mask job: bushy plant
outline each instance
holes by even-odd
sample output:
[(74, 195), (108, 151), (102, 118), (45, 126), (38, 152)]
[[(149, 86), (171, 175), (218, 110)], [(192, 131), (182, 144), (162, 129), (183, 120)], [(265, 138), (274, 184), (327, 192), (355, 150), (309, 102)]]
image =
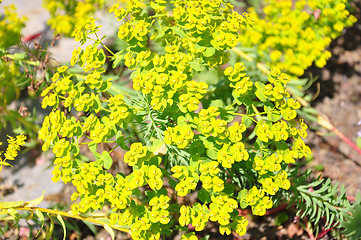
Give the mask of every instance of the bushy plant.
[[(70, 197), (73, 202), (70, 213), (27, 207), (39, 202), (6, 204), (1, 213), (16, 215), (11, 209), (36, 211), (37, 216), (43, 217), (39, 211), (60, 215), (82, 219), (101, 224), (110, 232), (112, 228), (130, 232), (133, 239), (158, 239), (177, 230), (183, 233), (182, 239), (196, 239), (195, 232), (186, 233), (190, 224), (198, 231), (204, 230), (210, 221), (218, 224), (220, 234), (229, 234), (233, 231), (240, 235), (245, 235), (248, 219), (240, 215), (238, 209), (249, 207), (253, 215), (265, 215), (266, 211), (282, 201), (294, 203), (317, 224), (323, 214), (327, 218), (326, 227), (333, 226), (335, 215), (341, 222), (343, 207), (347, 201), (344, 191), (337, 198), (337, 189), (326, 182), (323, 187), (313, 192), (307, 190), (321, 185), (324, 180), (308, 183), (309, 174), (302, 175), (298, 168), (298, 160), (311, 154), (311, 149), (302, 141), (307, 135), (307, 124), (301, 119), (296, 119), (300, 103), (289, 95), (286, 86), (291, 78), (277, 68), (272, 69), (264, 82), (248, 74), (244, 62), (231, 60), (229, 51), (242, 41), (241, 32), (246, 33), (260, 24), (246, 13), (241, 14), (233, 10), (233, 6), (223, 0), (166, 1), (162, 0), (148, 1), (130, 0), (127, 8), (121, 8), (118, 2), (109, 9), (120, 23), (117, 35), (124, 49), (114, 52), (101, 42), (106, 38), (96, 35), (99, 29), (93, 16), (75, 27), (76, 23), (67, 24), (60, 30), (68, 33), (74, 28), (73, 37), (83, 45), (74, 50), (70, 63), (74, 67), (60, 66), (51, 79), (53, 83), (42, 92), (42, 108), (52, 107), (51, 113), (45, 118), (38, 136), (44, 141), (43, 150), (51, 148), (56, 158), (54, 162), (53, 180), (73, 184), (77, 191)], [(115, 68), (122, 63), (132, 72), (130, 76), (133, 90), (119, 88), (120, 78), (110, 79), (105, 73), (108, 64)], [(115, 161), (124, 161), (130, 170), (129, 174), (118, 171), (112, 166)], [(84, 160), (81, 155), (85, 146), (93, 153), (94, 160)], [(180, 199), (196, 193), (196, 202), (182, 203)], [(110, 208), (102, 218), (92, 218), (92, 214)], [(119, 149), (125, 150), (124, 158), (118, 160), (114, 152)], [(53, 2), (54, 15), (58, 5)], [(205, 74), (209, 79), (203, 81)]]
[(257, 60), (278, 68), (297, 77), (303, 75), (304, 71), (314, 63), (318, 67), (324, 67), (331, 54), (326, 48), (330, 44), (331, 40), (339, 36), (342, 31), (345, 27), (351, 26), (356, 22), (356, 18), (349, 13), (349, 2), (346, 0), (303, 0), (294, 2), (290, 0), (265, 0), (266, 5), (261, 12), (257, 13), (255, 8), (248, 9), (249, 13), (254, 17), (257, 22), (253, 28), (242, 32), (240, 36), (241, 45), (245, 47), (256, 48), (258, 53)]
[[(130, 228), (133, 239), (158, 239), (163, 234), (167, 234), (178, 225), (181, 230), (191, 223), (198, 232), (205, 228), (209, 220), (218, 223), (221, 234), (229, 234), (233, 230), (242, 236), (245, 232), (248, 220), (238, 214), (237, 208), (251, 206), (253, 215), (264, 215), (267, 209), (271, 208), (281, 192), (289, 190), (288, 166), (298, 159), (311, 153), (301, 138), (306, 137), (307, 124), (295, 121), (300, 104), (289, 95), (284, 87), (290, 78), (276, 69), (271, 71), (268, 84), (252, 81), (241, 61), (222, 69), (228, 61), (228, 51), (239, 43), (238, 31), (253, 23), (247, 14), (242, 15), (232, 10), (233, 6), (223, 1), (175, 1), (170, 5), (163, 1), (145, 2), (146, 8), (142, 7), (138, 1), (131, 1), (127, 10), (116, 4), (110, 9), (123, 24), (119, 27), (118, 36), (127, 46), (126, 51), (113, 53), (113, 67), (122, 60), (129, 69), (134, 70), (131, 76), (136, 94), (128, 96), (109, 93), (112, 81), (104, 80), (102, 75), (106, 57), (103, 49), (99, 49), (101, 41), (96, 34), (98, 29), (93, 18), (85, 25), (85, 29), (74, 33), (75, 39), (84, 44), (92, 33), (97, 37), (92, 45), (74, 50), (71, 65), (77, 64), (84, 70), (84, 76), (71, 74), (64, 65), (54, 76), (52, 85), (43, 92), (43, 107), (52, 106), (54, 110), (45, 119), (38, 136), (44, 140), (43, 151), (52, 146), (55, 157), (54, 181), (61, 179), (64, 183), (72, 182), (78, 189), (73, 195), (72, 214), (83, 214), (102, 209), (106, 205), (111, 205), (110, 223)], [(195, 73), (216, 69), (232, 91), (231, 101), (226, 103), (210, 97), (206, 83), (194, 79)], [(111, 153), (117, 146), (126, 150), (124, 160), (132, 169), (131, 174), (117, 173), (113, 175), (108, 172), (113, 162)], [(140, 142), (123, 134), (131, 123), (147, 131)], [(94, 155), (96, 162), (81, 162), (78, 158), (80, 144), (87, 145)], [(177, 198), (186, 196), (197, 190), (199, 202), (191, 206), (177, 204)], [(113, 143), (117, 145), (109, 151), (97, 152), (97, 146), (102, 143)], [(234, 116), (241, 116), (241, 122), (234, 121)], [(67, 109), (72, 116), (67, 116), (62, 109)], [(133, 143), (127, 148), (125, 138)], [(165, 152), (158, 151), (163, 146)], [(288, 145), (290, 139), (293, 143)]]

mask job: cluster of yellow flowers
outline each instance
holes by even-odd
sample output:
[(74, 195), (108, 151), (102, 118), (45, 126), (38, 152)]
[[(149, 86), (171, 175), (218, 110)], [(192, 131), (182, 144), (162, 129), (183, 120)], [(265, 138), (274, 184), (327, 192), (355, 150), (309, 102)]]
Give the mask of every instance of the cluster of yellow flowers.
[[(9, 137), (8, 141), (8, 145), (6, 150), (4, 154), (4, 160), (1, 156), (3, 153), (4, 152), (0, 151), (0, 172), (2, 168), (4, 166), (11, 166), (10, 164), (5, 161), (8, 160), (14, 160), (18, 155), (19, 150), (20, 152), (20, 147), (24, 145), (25, 144), (26, 136), (25, 136), (21, 134), (15, 137), (7, 136)], [(0, 147), (2, 144), (2, 142), (0, 142)]]
[[(232, 212), (233, 212), (238, 208), (238, 204), (235, 199), (231, 198), (224, 194), (221, 194), (217, 196), (212, 196), (211, 205), (210, 203), (209, 207), (205, 204), (196, 203), (191, 207), (182, 205), (180, 209), (180, 213), (179, 222), (181, 226), (186, 226), (191, 223), (195, 228), (196, 231), (200, 231), (205, 228), (209, 220), (220, 223), (219, 229), (220, 233), (229, 235), (233, 229), (241, 236), (245, 234), (248, 221), (245, 217), (241, 216), (231, 217)], [(231, 223), (231, 219), (233, 220)]]
[[(310, 154), (310, 150), (303, 142), (306, 126), (302, 120), (298, 123), (294, 120), (301, 105), (289, 95), (284, 87), (290, 78), (275, 68), (269, 75), (267, 84), (257, 82), (247, 75), (245, 65), (240, 61), (223, 70), (219, 66), (228, 62), (229, 50), (240, 41), (239, 31), (252, 20), (232, 10), (232, 5), (222, 0), (195, 0), (191, 1), (173, 0), (174, 8), (169, 12), (166, 7), (166, 1), (159, 0), (147, 2), (130, 0), (126, 10), (116, 3), (110, 10), (121, 23), (117, 36), (128, 45), (126, 52), (115, 53), (112, 59), (119, 62), (123, 60), (125, 66), (134, 71), (131, 75), (133, 87), (143, 98), (127, 100), (124, 95), (107, 92), (112, 83), (103, 79), (105, 59), (105, 52), (98, 46), (103, 45), (98, 37), (92, 45), (73, 50), (71, 65), (80, 65), (84, 75), (73, 74), (64, 66), (59, 68), (52, 78), (53, 82), (43, 93), (43, 107), (52, 106), (53, 110), (44, 120), (39, 136), (44, 141), (43, 150), (51, 146), (56, 157), (53, 181), (72, 182), (77, 189), (73, 196), (72, 214), (79, 214), (101, 209), (106, 205), (111, 205), (110, 223), (128, 226), (134, 239), (158, 239), (178, 222), (182, 226), (192, 224), (197, 232), (203, 230), (209, 220), (218, 223), (220, 234), (230, 234), (232, 230), (241, 235), (245, 233), (248, 220), (238, 214), (237, 208), (251, 206), (253, 214), (264, 215), (267, 209), (271, 208), (278, 192), (289, 189), (290, 185), (286, 167), (297, 159)], [(233, 105), (223, 106), (210, 103), (207, 84), (194, 79), (195, 73), (216, 68), (230, 87)], [(113, 150), (97, 153), (98, 143), (114, 143), (126, 150), (124, 161), (133, 171), (126, 176), (119, 172), (114, 176), (107, 171), (111, 167)], [(125, 146), (123, 132), (131, 122), (149, 127), (147, 132), (154, 132), (146, 145), (136, 140), (129, 147)], [(84, 26), (74, 31), (72, 36), (83, 45), (91, 35), (99, 31), (94, 18), (90, 18)], [(199, 191), (199, 199), (203, 202), (188, 206), (171, 207), (177, 196), (183, 197), (195, 191)], [(79, 143), (87, 144), (97, 161), (85, 162), (79, 161)], [(159, 140), (167, 149), (161, 156), (152, 145)], [(255, 146), (249, 146), (246, 141), (254, 129)], [(69, 118), (61, 111), (56, 109), (63, 105), (74, 116)], [(172, 197), (164, 185), (166, 180), (175, 191)], [(235, 193), (229, 183), (238, 184), (241, 192)], [(234, 115), (242, 115), (242, 122), (233, 122)], [(234, 106), (246, 109), (246, 115), (236, 111)], [(288, 148), (280, 147), (293, 139), (294, 143)], [(183, 239), (192, 239), (196, 235), (186, 234)], [(132, 101), (137, 102), (137, 107), (126, 104)], [(145, 200), (147, 204), (139, 204), (140, 200)], [(153, 50), (153, 44), (157, 46), (158, 51)], [(144, 6), (153, 14), (148, 14)]]
[(7, 49), (7, 48), (16, 44), (20, 42), (19, 36), (21, 36), (21, 31), (24, 26), (25, 28), (25, 23), (27, 19), (27, 18), (23, 16), (23, 17), (19, 18), (16, 12), (16, 8), (15, 5), (10, 5), (5, 7), (4, 6), (5, 13), (4, 11), (4, 15), (0, 20), (0, 49)]
[(303, 0), (294, 2), (290, 0), (266, 0), (266, 5), (258, 17), (256, 11), (252, 8), (248, 10), (252, 16), (254, 16), (256, 23), (251, 30), (244, 30), (240, 36), (241, 45), (247, 47), (256, 47), (260, 57), (258, 60), (265, 61), (268, 65), (276, 67), (293, 75), (297, 76), (301, 76), (308, 67), (314, 62), (317, 67), (322, 67), (326, 64), (326, 60), (331, 56), (330, 52), (325, 49), (333, 39), (340, 35), (344, 27), (350, 26), (356, 22), (356, 18), (350, 14), (346, 7), (348, 4), (348, 0)]
[(106, 1), (102, 0), (86, 0), (82, 1), (74, 0), (65, 1), (53, 0), (44, 0), (43, 3), (44, 8), (48, 9), (51, 17), (48, 21), (48, 23), (52, 29), (54, 29), (56, 33), (63, 34), (67, 36), (71, 36), (72, 32), (76, 29), (81, 28), (85, 26), (89, 18), (94, 14), (97, 9), (101, 9), (105, 7)]

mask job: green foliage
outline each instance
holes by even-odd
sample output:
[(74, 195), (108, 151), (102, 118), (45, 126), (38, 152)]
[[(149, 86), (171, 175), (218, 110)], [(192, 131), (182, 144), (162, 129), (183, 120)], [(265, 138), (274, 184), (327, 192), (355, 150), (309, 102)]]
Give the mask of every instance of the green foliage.
[[(338, 225), (343, 218), (342, 215), (342, 209), (348, 201), (346, 197), (345, 190), (344, 186), (340, 187), (340, 193), (337, 185), (332, 185), (330, 179), (325, 180), (319, 178), (309, 184), (296, 187), (299, 193), (302, 200), (298, 203), (300, 208), (299, 214), (302, 208), (306, 210), (300, 215), (301, 218), (307, 215), (312, 223), (316, 225), (319, 221), (321, 217), (325, 217), (325, 227), (329, 228), (334, 225)], [(305, 206), (301, 205), (305, 204)]]
[[(337, 185), (319, 178), (308, 184), (309, 172), (299, 176), (298, 160), (310, 156), (311, 150), (304, 142), (307, 126), (302, 119), (295, 120), (301, 105), (285, 88), (292, 79), (277, 68), (258, 67), (268, 72), (267, 77), (254, 70), (248, 71), (248, 64), (231, 55), (229, 51), (244, 43), (246, 35), (269, 28), (267, 21), (254, 23), (254, 17), (234, 11), (232, 5), (223, 0), (207, 1), (145, 1), (131, 0), (124, 9), (117, 2), (109, 10), (121, 24), (117, 33), (121, 48), (113, 53), (96, 33), (100, 30), (95, 18), (89, 16), (97, 6), (103, 6), (103, 1), (43, 1), (53, 16), (49, 24), (58, 31), (73, 36), (82, 46), (73, 51), (70, 65), (75, 67), (62, 66), (51, 76), (51, 83), (42, 93), (42, 108), (52, 107), (39, 132), (39, 138), (44, 141), (43, 150), (51, 149), (56, 156), (52, 180), (73, 184), (77, 190), (71, 197), (73, 203), (69, 212), (27, 207), (29, 202), (1, 203), (0, 208), (3, 214), (19, 221), (19, 210), (35, 211), (43, 226), (44, 212), (48, 214), (51, 224), (46, 238), (50, 239), (55, 224), (49, 214), (55, 215), (66, 233), (66, 227), (62, 215), (101, 224), (114, 239), (114, 229), (130, 232), (133, 239), (159, 239), (177, 229), (183, 233), (182, 239), (196, 239), (195, 233), (184, 233), (189, 223), (198, 231), (204, 230), (209, 221), (217, 223), (220, 233), (229, 235), (233, 231), (240, 235), (245, 235), (248, 219), (238, 214), (238, 208), (250, 208), (253, 215), (265, 215), (266, 211), (283, 200), (288, 200), (296, 205), (301, 217), (306, 216), (317, 226), (322, 215), (328, 228), (342, 222), (351, 235), (355, 220), (344, 214), (348, 203), (344, 187), (338, 192)], [(353, 21), (342, 2), (333, 6), (332, 16), (343, 13), (327, 32), (328, 21), (322, 19), (317, 23), (304, 14), (305, 2), (301, 0), (292, 12), (289, 1), (270, 1), (270, 5), (265, 8), (266, 20), (279, 21), (277, 26), (290, 17), (291, 31), (305, 23), (323, 26), (322, 34), (334, 36), (345, 26), (338, 22), (348, 17), (348, 25)], [(293, 60), (303, 62), (292, 62), (292, 67), (279, 66), (297, 76), (315, 60), (322, 63), (327, 57), (324, 51), (328, 37), (322, 36), (307, 40), (322, 40), (317, 53), (300, 52)], [(277, 65), (279, 59), (284, 51), (286, 61), (292, 55), (282, 44), (287, 41), (299, 43), (301, 48), (309, 45), (292, 34), (288, 40), (281, 30), (275, 33), (280, 43), (265, 34), (262, 51), (274, 46), (280, 49), (270, 52), (271, 63)], [(121, 66), (129, 70), (133, 90), (125, 89), (117, 76), (105, 75), (110, 68)], [(195, 192), (198, 201), (189, 205), (179, 203), (179, 199)], [(115, 170), (113, 162), (121, 160), (128, 166), (129, 174)], [(91, 151), (94, 160), (84, 160), (80, 145)], [(114, 152), (119, 149), (126, 150), (123, 159), (116, 159)], [(14, 158), (19, 147), (13, 149), (5, 153)], [(17, 72), (6, 66), (9, 76)], [(312, 30), (299, 30), (301, 37)], [(96, 213), (109, 209), (100, 218)], [(358, 216), (358, 209), (353, 211), (353, 216)], [(314, 0), (309, 7), (318, 6)], [(278, 223), (285, 220), (281, 215)], [(302, 55), (308, 55), (306, 62)]]
[(10, 125), (12, 133), (18, 134), (23, 133), (31, 139), (31, 143), (27, 143), (28, 147), (36, 145), (38, 127), (35, 123), (35, 108), (32, 113), (27, 112), (26, 106), (22, 103), (18, 104), (19, 100), (27, 96), (30, 101), (41, 94), (39, 93), (44, 85), (43, 83), (45, 79), (36, 79), (36, 75), (42, 72), (45, 74), (49, 69), (49, 64), (47, 60), (47, 52), (40, 48), (34, 49), (30, 49), (25, 45), (20, 43), (21, 31), (25, 24), (26, 17), (19, 18), (15, 11), (15, 5), (6, 6), (4, 16), (0, 21), (0, 110), (0, 131), (2, 131)]
[[(290, 185), (285, 169), (288, 164), (294, 163), (296, 159), (310, 154), (310, 150), (303, 142), (307, 125), (301, 120), (298, 124), (295, 118), (300, 104), (289, 95), (285, 88), (290, 77), (274, 68), (268, 77), (269, 83), (253, 82), (247, 74), (244, 64), (240, 61), (223, 70), (219, 66), (227, 62), (229, 54), (226, 50), (233, 48), (238, 42), (237, 31), (250, 24), (249, 19), (232, 10), (232, 6), (222, 1), (212, 3), (175, 1), (168, 10), (173, 12), (172, 17), (166, 14), (166, 4), (159, 2), (146, 3), (148, 11), (135, 2), (125, 9), (116, 4), (110, 9), (118, 20), (125, 20), (119, 28), (118, 37), (129, 46), (119, 54), (110, 52), (115, 62), (123, 61), (126, 67), (134, 71), (131, 75), (134, 90), (140, 93), (127, 96), (117, 93), (113, 94), (107, 91), (114, 84), (103, 79), (105, 55), (99, 44), (106, 48), (96, 34), (98, 30), (94, 18), (90, 18), (84, 30), (74, 30), (75, 39), (83, 45), (95, 33), (95, 42), (87, 47), (74, 50), (71, 65), (78, 64), (84, 71), (83, 75), (70, 73), (66, 67), (60, 67), (52, 78), (53, 82), (43, 93), (42, 107), (50, 106), (54, 109), (45, 119), (38, 136), (44, 140), (43, 151), (51, 147), (56, 156), (53, 181), (73, 182), (78, 191), (71, 198), (81, 202), (72, 204), (72, 214), (86, 214), (110, 204), (112, 211), (110, 218), (111, 223), (129, 226), (134, 239), (160, 238), (160, 234), (167, 234), (178, 222), (182, 227), (191, 224), (199, 231), (203, 230), (209, 220), (220, 223), (219, 232), (230, 235), (231, 229), (243, 236), (248, 220), (237, 215), (237, 195), (243, 207), (251, 206), (253, 214), (262, 215), (273, 206), (274, 195), (281, 189), (288, 189)], [(108, 154), (96, 152), (99, 143), (113, 143), (124, 149), (120, 132), (126, 132), (129, 125), (143, 126), (146, 134), (136, 133), (144, 142), (133, 142), (124, 156), (124, 161), (134, 170), (128, 176), (118, 173), (115, 177), (107, 171), (111, 165), (110, 159), (114, 146)], [(232, 94), (224, 101), (208, 95), (208, 83), (192, 80), (196, 73), (207, 71), (214, 68), (227, 83)], [(170, 203), (175, 203), (177, 196), (182, 197), (199, 190), (198, 197), (203, 204), (181, 205), (175, 208), (168, 208)], [(76, 160), (79, 156), (78, 144), (88, 145), (97, 161), (82, 163)], [(82, 117), (70, 118), (60, 110), (62, 106), (72, 111), (87, 112)], [(177, 195), (170, 198), (163, 183), (164, 176), (171, 183)], [(236, 115), (248, 117), (249, 123), (232, 122)], [(245, 132), (249, 128), (256, 142), (254, 147), (247, 142), (250, 134)], [(149, 42), (158, 44), (158, 52), (148, 47)], [(142, 197), (139, 189), (145, 189), (153, 193)], [(234, 187), (225, 181), (237, 184), (241, 189), (235, 191)], [(285, 143), (290, 138), (295, 142), (289, 146)], [(147, 14), (151, 8), (157, 14), (151, 15)], [(205, 107), (196, 114), (200, 104)], [(154, 150), (156, 145), (165, 150)], [(140, 201), (149, 202), (149, 207)], [(117, 141), (111, 140), (117, 134)]]
[(1, 18), (0, 19), (0, 50), (3, 49), (7, 49), (7, 48), (16, 44), (20, 42), (20, 34), (22, 29), (25, 25), (25, 21), (27, 20), (25, 17), (19, 18), (16, 13), (15, 11), (16, 11), (15, 5), (10, 5), (4, 8), (5, 12), (3, 17)]
[(344, 229), (343, 234), (350, 239), (354, 240), (359, 239), (361, 238), (361, 228), (360, 230), (361, 221), (360, 223), (361, 217), (361, 197), (359, 193), (358, 195), (355, 202), (352, 206), (348, 206), (343, 214), (344, 214), (344, 218), (341, 222), (341, 227), (345, 228)]

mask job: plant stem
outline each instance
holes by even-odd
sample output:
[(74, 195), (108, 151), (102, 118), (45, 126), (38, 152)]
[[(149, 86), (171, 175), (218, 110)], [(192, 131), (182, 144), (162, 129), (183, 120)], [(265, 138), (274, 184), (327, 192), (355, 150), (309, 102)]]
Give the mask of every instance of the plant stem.
[(356, 151), (361, 155), (361, 149), (357, 147), (358, 146), (354, 143), (348, 138), (340, 131), (333, 125), (331, 123), (328, 119), (324, 117), (319, 114), (317, 117), (318, 121), (319, 124), (326, 129), (333, 132), (334, 133), (352, 148)]
[(24, 210), (34, 212), (34, 211), (38, 211), (55, 215), (59, 215), (63, 216), (87, 221), (104, 226), (105, 224), (109, 226), (114, 229), (116, 229), (120, 231), (129, 233), (130, 231), (129, 227), (125, 226), (119, 226), (112, 224), (108, 222), (103, 221), (100, 219), (98, 219), (90, 217), (83, 217), (78, 215), (74, 215), (67, 212), (58, 210), (50, 209), (35, 207), (17, 207), (13, 209), (20, 210)]

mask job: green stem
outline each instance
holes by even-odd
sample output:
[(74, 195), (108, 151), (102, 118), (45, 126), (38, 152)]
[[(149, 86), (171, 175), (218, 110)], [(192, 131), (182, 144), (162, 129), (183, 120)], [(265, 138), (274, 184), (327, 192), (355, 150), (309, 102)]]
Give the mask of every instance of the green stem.
[(15, 56), (10, 54), (6, 54), (4, 57), (8, 58), (15, 61), (19, 61), (21, 60), (21, 62), (31, 65), (35, 66), (39, 66), (40, 64), (40, 62), (38, 61), (31, 61), (23, 59), (20, 59), (15, 58)]
[(67, 212), (51, 209), (42, 208), (36, 207), (16, 207), (13, 209), (20, 210), (24, 210), (34, 212), (34, 211), (38, 211), (55, 215), (59, 215), (76, 219), (87, 221), (104, 226), (105, 224), (111, 227), (112, 228), (120, 231), (129, 233), (130, 231), (130, 227), (126, 226), (121, 226), (109, 223), (93, 217), (85, 217), (78, 215), (71, 214)]

